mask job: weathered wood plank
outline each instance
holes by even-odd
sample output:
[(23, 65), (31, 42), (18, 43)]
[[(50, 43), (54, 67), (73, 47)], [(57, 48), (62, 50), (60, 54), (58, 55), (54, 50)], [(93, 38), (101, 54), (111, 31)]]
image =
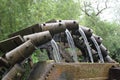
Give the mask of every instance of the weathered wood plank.
[(24, 29), (18, 31), (9, 35), (9, 37), (11, 37), (19, 35), (23, 36), (26, 35), (34, 33), (41, 32), (41, 27), (40, 29), (39, 24), (35, 24), (35, 25), (28, 27)]
[(24, 41), (21, 37), (22, 36), (16, 36), (2, 41), (0, 41), (0, 51), (4, 53), (8, 52), (13, 49), (22, 44)]

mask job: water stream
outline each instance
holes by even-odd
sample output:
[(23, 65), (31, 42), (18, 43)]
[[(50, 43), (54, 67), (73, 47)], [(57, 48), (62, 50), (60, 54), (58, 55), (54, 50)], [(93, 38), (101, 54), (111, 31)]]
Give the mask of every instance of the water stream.
[(52, 38), (51, 43), (51, 44), (53, 48), (53, 55), (55, 62), (61, 62), (62, 59), (60, 53), (59, 54), (59, 49), (57, 44)]
[(79, 27), (79, 32), (81, 35), (84, 41), (87, 48), (90, 59), (91, 62), (93, 63), (94, 62), (93, 59), (90, 46), (87, 39), (85, 34), (83, 30)]
[(75, 45), (71, 34), (67, 28), (65, 32), (66, 33), (69, 46), (72, 52), (71, 52), (70, 56), (72, 56), (74, 61), (77, 62), (78, 62), (77, 55), (75, 51)]
[(101, 62), (104, 63), (104, 60), (99, 46), (97, 42), (93, 36), (92, 35), (91, 39), (93, 42), (96, 48)]

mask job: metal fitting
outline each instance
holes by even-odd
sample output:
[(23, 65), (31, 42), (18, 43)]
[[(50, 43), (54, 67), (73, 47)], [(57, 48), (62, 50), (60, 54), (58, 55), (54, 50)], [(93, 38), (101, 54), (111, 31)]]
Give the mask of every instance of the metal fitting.
[(28, 57), (34, 52), (35, 48), (35, 46), (31, 43), (30, 39), (29, 41), (27, 41), (13, 50), (5, 54), (5, 58), (8, 62), (10, 65), (14, 65), (14, 64), (22, 62), (22, 61)]
[(39, 46), (51, 40), (52, 38), (52, 37), (49, 31), (44, 31), (42, 32), (36, 33), (24, 36), (23, 39), (24, 37), (25, 41), (30, 40), (31, 40), (31, 41), (35, 46)]

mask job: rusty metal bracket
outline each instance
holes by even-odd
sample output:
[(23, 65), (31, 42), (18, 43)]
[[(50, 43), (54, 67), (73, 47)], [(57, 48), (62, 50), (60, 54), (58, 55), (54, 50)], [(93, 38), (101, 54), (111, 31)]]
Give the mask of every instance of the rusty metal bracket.
[(114, 66), (110, 68), (109, 71), (109, 80), (120, 80), (120, 67), (114, 67)]

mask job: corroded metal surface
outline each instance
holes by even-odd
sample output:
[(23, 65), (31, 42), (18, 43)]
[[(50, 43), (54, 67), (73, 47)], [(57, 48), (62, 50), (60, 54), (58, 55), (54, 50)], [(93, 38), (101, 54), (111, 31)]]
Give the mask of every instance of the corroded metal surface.
[(7, 63), (9, 62), (4, 59), (5, 58), (0, 57), (0, 67), (6, 67), (10, 64)]
[(39, 27), (39, 24), (36, 24), (31, 26), (21, 30), (16, 32), (9, 35), (9, 37), (11, 37), (19, 35), (23, 36), (26, 35), (35, 33), (40, 32), (41, 32), (41, 27)]
[(99, 36), (94, 34), (93, 35), (93, 36), (99, 45), (101, 44), (103, 39)]
[(52, 20), (45, 22), (48, 23), (56, 23), (60, 22), (65, 23), (66, 28), (69, 30), (77, 30), (79, 28), (79, 24), (77, 20), (58, 20), (52, 19)]
[(107, 63), (103, 64), (99, 63), (101, 64), (97, 63), (92, 64), (90, 63), (57, 63), (59, 64), (55, 64), (55, 66), (52, 71), (48, 74), (46, 80), (84, 80), (82, 79), (87, 80), (104, 80), (108, 79), (109, 68), (111, 68), (114, 64), (114, 66), (118, 66), (118, 64), (116, 63)]
[(47, 75), (51, 70), (54, 66), (54, 61), (50, 60), (52, 61), (47, 61), (39, 62), (36, 64), (35, 65), (31, 71), (31, 73), (29, 75), (27, 80), (39, 80), (37, 79), (42, 80), (44, 80), (45, 79)]
[(100, 47), (103, 57), (106, 57), (107, 56), (109, 52), (106, 47), (102, 44), (101, 43)]
[[(49, 23), (37, 24), (34, 25), (9, 35), (10, 38), (1, 42), (0, 43), (0, 51), (7, 54), (5, 54), (1, 57), (0, 58), (0, 75), (3, 75), (5, 71), (4, 67), (5, 68), (9, 68), (9, 72), (4, 76), (3, 80), (17, 80), (19, 79), (14, 79), (16, 76), (18, 74), (18, 76), (22, 74), (20, 74), (17, 73), (19, 72), (21, 73), (22, 70), (19, 65), (16, 66), (15, 64), (17, 63), (21, 63), (24, 59), (28, 58), (33, 52), (36, 48), (37, 47), (42, 45), (48, 42), (53, 38), (57, 42), (62, 42), (64, 47), (58, 47), (61, 48), (61, 52), (60, 53), (63, 59), (62, 61), (64, 62), (68, 62), (68, 63), (60, 63), (46, 62), (41, 62), (37, 63), (34, 67), (32, 67), (33, 65), (30, 59), (28, 59), (28, 61), (31, 66), (31, 68), (33, 68), (28, 78), (28, 80), (104, 80), (108, 79), (108, 73), (110, 68), (114, 65), (114, 66), (118, 66), (118, 64), (116, 63), (103, 63), (105, 64), (97, 63), (92, 64), (90, 63), (70, 63), (69, 62), (73, 62), (72, 57), (66, 53), (66, 49), (69, 48), (65, 33), (63, 32), (67, 29), (71, 31), (69, 32), (72, 34), (75, 44), (76, 47), (80, 49), (81, 53), (84, 58), (82, 61), (89, 62), (90, 60), (90, 56), (92, 59), (92, 55), (88, 56), (89, 51), (90, 53), (90, 54), (97, 55), (97, 49), (95, 45), (94, 46), (95, 39), (99, 45), (96, 46), (100, 47), (100, 49), (105, 60), (109, 62), (114, 62), (108, 54), (109, 53), (107, 49), (103, 46), (102, 41), (102, 39), (98, 36), (94, 35), (92, 30), (89, 28), (81, 26), (79, 26), (78, 22), (75, 20), (53, 20), (49, 21), (47, 22)], [(47, 46), (48, 53), (50, 53), (51, 54), (49, 50), (52, 50), (51, 46)], [(93, 40), (93, 42), (91, 42), (90, 37), (96, 38)], [(19, 37), (21, 36), (13, 37), (11, 36), (17, 36), (15, 35), (20, 35), (24, 38)], [(97, 62), (100, 60), (99, 59), (96, 55), (97, 60), (95, 61)], [(10, 69), (11, 68), (7, 66), (11, 66), (15, 65), (14, 67)], [(50, 54), (49, 58), (52, 59)], [(80, 53), (79, 56), (81, 56)], [(22, 63), (23, 65), (24, 63), (24, 62)], [(80, 34), (79, 32), (80, 29)], [(88, 44), (87, 46), (85, 45)], [(53, 52), (51, 53), (54, 54)], [(90, 49), (89, 47), (90, 45)]]
[(36, 33), (24, 36), (25, 41), (30, 40), (31, 40), (31, 41), (35, 46), (39, 46), (48, 42), (52, 39), (52, 37), (49, 31), (42, 31), (44, 32)]
[(62, 32), (64, 32), (66, 29), (66, 25), (64, 23), (58, 22), (60, 23), (51, 23), (41, 24), (42, 31), (46, 31), (49, 30), (52, 35)]
[(84, 32), (87, 38), (91, 37), (93, 32), (93, 30), (87, 27), (81, 26), (79, 26)]
[(18, 76), (19, 78), (24, 74), (21, 74), (25, 71), (24, 70), (20, 64), (17, 64), (11, 69), (10, 70), (2, 79), (3, 80), (18, 80)]
[(64, 22), (66, 26), (67, 29), (70, 30), (77, 30), (79, 27), (78, 21), (74, 20), (57, 20), (57, 22)]
[(110, 67), (109, 74), (109, 80), (119, 80), (120, 78), (120, 67), (112, 67), (111, 69)]
[(35, 49), (35, 46), (31, 43), (30, 39), (29, 41), (27, 41), (13, 50), (5, 54), (5, 58), (8, 62), (9, 64), (14, 65), (14, 64), (22, 62), (23, 60), (27, 58), (32, 54)]

